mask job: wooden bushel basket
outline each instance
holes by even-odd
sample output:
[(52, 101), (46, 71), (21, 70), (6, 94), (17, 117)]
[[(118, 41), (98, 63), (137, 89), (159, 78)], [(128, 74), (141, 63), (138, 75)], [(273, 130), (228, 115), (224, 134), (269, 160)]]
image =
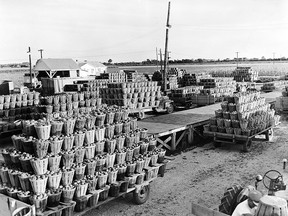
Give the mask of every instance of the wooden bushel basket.
[(85, 133), (83, 132), (81, 133), (75, 133), (74, 136), (74, 144), (75, 148), (80, 147), (82, 147), (84, 143), (85, 135)]
[[(76, 170), (72, 169), (68, 171), (67, 170), (63, 171), (62, 170), (62, 175), (61, 182), (63, 186), (67, 186), (72, 184), (74, 176), (75, 171)], [(63, 191), (64, 193), (64, 190)]]
[(47, 172), (48, 164), (48, 158), (45, 158), (41, 159), (31, 159), (30, 162), (35, 174), (38, 175), (42, 175), (46, 173)]
[(279, 197), (264, 195), (260, 200), (255, 216), (270, 216), (275, 215), (282, 216), (286, 216), (288, 215), (287, 206), (287, 201), (284, 199)]
[(49, 125), (39, 125), (35, 124), (34, 126), (38, 137), (40, 139), (46, 140), (49, 139), (50, 135), (51, 127), (50, 123)]
[(61, 179), (62, 177), (62, 172), (57, 173), (59, 174), (49, 175), (48, 178), (48, 183), (47, 181), (48, 188), (52, 189), (56, 189), (59, 188)]
[(48, 166), (50, 171), (56, 171), (58, 170), (60, 166), (61, 158), (62, 156), (58, 154), (57, 156), (56, 154), (51, 156), (48, 159)]
[(31, 176), (29, 179), (31, 183), (32, 189), (35, 194), (44, 194), (46, 190), (47, 180), (49, 178), (44, 176), (43, 179), (38, 179), (34, 180), (36, 179), (33, 180)]

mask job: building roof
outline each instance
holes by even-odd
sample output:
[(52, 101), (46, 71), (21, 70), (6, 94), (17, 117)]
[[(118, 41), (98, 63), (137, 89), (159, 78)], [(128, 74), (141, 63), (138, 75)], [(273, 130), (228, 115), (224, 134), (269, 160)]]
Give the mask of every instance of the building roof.
[(103, 64), (99, 62), (93, 61), (88, 61), (86, 62), (80, 63), (78, 64), (80, 68), (81, 67), (84, 65), (88, 64), (94, 67), (94, 68), (103, 67), (108, 67)]
[(69, 70), (79, 70), (79, 67), (77, 63), (72, 59), (53, 59), (50, 58), (46, 59), (39, 59), (36, 63), (34, 70), (39, 71), (52, 71)]

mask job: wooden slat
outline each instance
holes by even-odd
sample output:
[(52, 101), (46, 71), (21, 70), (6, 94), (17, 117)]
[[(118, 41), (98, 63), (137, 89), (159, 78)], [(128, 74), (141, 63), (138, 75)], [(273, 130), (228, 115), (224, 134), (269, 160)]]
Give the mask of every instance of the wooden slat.
[[(156, 139), (160, 144), (164, 146), (169, 150), (171, 150), (171, 147), (166, 143), (159, 138), (157, 137)], [(170, 136), (170, 138), (171, 138), (171, 137)]]
[(182, 132), (182, 133), (176, 142), (176, 148), (177, 146), (184, 136), (186, 134), (186, 130)]
[(227, 216), (229, 215), (213, 210), (206, 207), (201, 206), (197, 204), (192, 203), (192, 214), (196, 216)]

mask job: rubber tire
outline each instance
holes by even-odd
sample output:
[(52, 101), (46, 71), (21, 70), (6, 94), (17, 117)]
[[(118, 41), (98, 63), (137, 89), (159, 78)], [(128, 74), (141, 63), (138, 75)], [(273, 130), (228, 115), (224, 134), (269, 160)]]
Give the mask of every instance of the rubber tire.
[(232, 186), (226, 190), (222, 199), (221, 198), (221, 203), (219, 206), (219, 211), (225, 214), (231, 215), (235, 209), (237, 204), (237, 198), (239, 194), (243, 189), (243, 187), (237, 184)]
[(243, 144), (243, 152), (249, 152), (251, 149), (252, 144), (252, 140), (251, 139), (247, 141)]
[(171, 104), (170, 103), (169, 107), (166, 108), (166, 112), (169, 114), (173, 113), (174, 109), (174, 106)]
[(137, 194), (136, 191), (134, 191), (133, 196), (135, 204), (140, 205), (144, 203), (148, 200), (150, 193), (150, 185), (145, 185)]
[(185, 104), (185, 109), (190, 109), (192, 105), (192, 104), (193, 103), (189, 102)]

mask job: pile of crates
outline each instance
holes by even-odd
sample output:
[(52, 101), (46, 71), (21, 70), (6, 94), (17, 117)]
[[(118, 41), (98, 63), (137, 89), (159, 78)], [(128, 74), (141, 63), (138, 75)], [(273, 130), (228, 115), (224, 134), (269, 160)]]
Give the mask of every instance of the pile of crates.
[(183, 74), (187, 72), (186, 71), (182, 69), (176, 68), (170, 68), (170, 70), (168, 72), (168, 76), (170, 76), (183, 77)]
[(202, 85), (198, 83), (201, 81), (199, 80), (204, 79), (208, 79), (212, 77), (208, 74), (204, 73), (199, 73), (195, 74), (191, 73), (187, 73), (183, 75), (182, 81), (182, 85), (185, 86), (189, 86)]
[(201, 79), (200, 80), (199, 85), (202, 86), (204, 86), (204, 88), (214, 88), (230, 86), (236, 86), (236, 81), (234, 81), (232, 77), (213, 77), (215, 78)]
[(235, 81), (242, 82), (242, 81), (251, 82), (258, 80), (258, 72), (253, 70), (251, 67), (237, 67), (233, 72), (232, 74), (234, 78)]
[(140, 74), (136, 71), (125, 71), (127, 82), (138, 82), (147, 81), (147, 78), (144, 76), (146, 75)]
[(155, 107), (159, 106), (161, 95), (161, 86), (157, 86), (157, 81), (144, 81), (142, 82), (138, 82), (116, 83), (109, 83), (107, 88), (100, 88), (100, 95), (104, 103), (111, 105), (115, 105), (127, 107), (131, 109), (139, 109), (151, 107)]
[(187, 86), (185, 87), (177, 88), (172, 90), (171, 92), (171, 96), (174, 97), (185, 97), (190, 95), (194, 95), (200, 93), (200, 92), (203, 88), (203, 86)]
[(125, 82), (127, 81), (126, 76), (126, 74), (122, 71), (115, 71), (117, 72), (105, 73), (101, 73), (100, 75), (100, 79), (105, 79), (110, 81), (108, 82)]
[(175, 89), (179, 87), (178, 84), (178, 77), (175, 75), (170, 75), (172, 76), (168, 76), (168, 89)]
[(282, 92), (282, 96), (281, 97), (277, 97), (276, 100), (275, 108), (277, 112), (278, 111), (285, 112), (285, 114), (288, 110), (288, 86), (286, 86)]
[[(187, 87), (183, 87), (171, 90), (171, 94), (169, 96), (174, 102), (174, 104), (178, 107), (183, 106), (187, 108), (190, 108), (192, 104), (193, 105), (192, 101), (192, 97), (195, 96), (201, 92), (199, 91), (203, 89), (203, 86), (185, 86)], [(195, 102), (194, 104), (196, 104)]]

